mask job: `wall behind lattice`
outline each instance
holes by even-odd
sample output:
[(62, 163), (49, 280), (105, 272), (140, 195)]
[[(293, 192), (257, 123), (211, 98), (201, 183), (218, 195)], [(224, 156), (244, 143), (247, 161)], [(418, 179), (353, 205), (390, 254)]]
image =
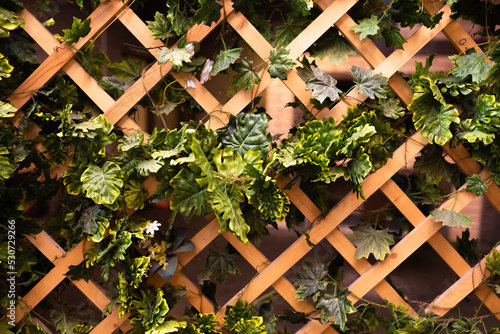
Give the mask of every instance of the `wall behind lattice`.
[[(395, 245), (385, 260), (372, 264), (365, 259), (355, 260), (355, 248), (338, 227), (348, 217), (363, 204), (363, 200), (350, 191), (322, 218), (319, 210), (297, 185), (286, 191), (287, 196), (312, 224), (308, 235), (311, 243), (327, 242), (340, 253), (359, 275), (348, 287), (351, 292), (350, 299), (354, 302), (371, 292), (394, 303), (411, 307), (385, 279), (416, 251), (427, 242), (460, 278), (430, 304), (427, 310), (443, 316), (473, 291), (488, 309), (500, 319), (500, 300), (488, 286), (481, 283), (485, 273), (484, 260), (471, 268), (450, 243), (440, 232), (441, 225), (423, 214), (390, 177), (407, 167), (407, 162), (417, 155), (427, 142), (418, 131), (399, 148), (385, 166), (363, 180), (363, 192), (367, 198), (379, 191), (401, 211), (415, 228)], [(186, 83), (187, 73), (172, 73), (170, 64), (160, 65), (156, 63), (149, 67), (141, 79), (115, 101), (85, 71), (74, 59), (76, 51), (91, 43), (102, 31), (119, 20), (143, 46), (150, 48), (163, 45), (152, 38), (146, 25), (128, 6), (130, 1), (110, 0), (100, 5), (91, 15), (91, 32), (71, 48), (62, 47), (48, 30), (27, 9), (20, 13), (26, 20), (25, 30), (49, 56), (12, 95), (8, 101), (20, 110), (12, 122), (18, 122), (31, 93), (39, 89), (62, 70), (93, 100), (110, 122), (127, 133), (142, 130), (127, 114), (165, 74), (170, 73), (181, 83)], [(350, 28), (356, 24), (346, 13), (355, 4), (356, 0), (317, 0), (316, 5), (324, 11), (287, 46), (291, 59), (296, 59), (333, 25), (344, 35), (375, 72), (390, 78), (389, 85), (406, 106), (412, 100), (412, 89), (397, 71), (441, 31), (459, 52), (471, 47), (481, 51), (469, 34), (455, 21), (449, 18), (450, 10), (448, 6), (441, 8), (444, 14), (440, 23), (433, 29), (419, 28), (410, 37), (403, 50), (396, 50), (386, 57), (370, 39), (361, 40)], [(232, 233), (222, 233), (222, 237), (232, 244), (246, 261), (256, 270), (253, 278), (241, 282), (241, 290), (231, 298), (226, 305), (233, 303), (239, 298), (252, 302), (272, 287), (295, 311), (310, 312), (315, 309), (310, 303), (296, 300), (294, 287), (285, 275), (312, 250), (305, 236), (298, 237), (272, 262), (254, 245), (243, 245)], [(28, 239), (54, 264), (54, 268), (23, 297), (17, 310), (17, 319), (32, 309), (64, 279), (69, 266), (81, 263), (84, 259), (84, 250), (91, 244), (85, 240), (67, 252), (45, 232)], [(237, 114), (255, 97), (264, 93), (273, 80), (263, 69), (261, 84), (252, 91), (240, 91), (223, 105), (194, 77), (196, 88), (187, 88), (188, 92), (211, 116), (206, 124), (212, 128), (218, 128), (228, 120), (227, 113)], [(182, 270), (219, 235), (219, 223), (214, 217), (191, 239), (196, 247), (195, 251), (179, 254), (179, 268), (170, 282), (174, 285), (184, 285), (190, 292), (184, 298), (200, 312), (214, 312), (214, 305), (199, 291), (198, 287)], [(263, 60), (267, 58), (272, 47), (243, 14), (234, 11), (229, 1), (224, 1), (227, 22)], [(483, 180), (488, 176), (462, 147), (445, 147), (446, 152), (465, 174), (479, 173)], [(100, 309), (104, 309), (111, 301), (97, 284), (80, 280), (72, 283)], [(304, 82), (295, 70), (291, 70), (283, 84), (305, 105), (311, 109), (311, 92), (306, 90)], [(127, 315), (119, 319), (116, 306), (91, 333), (110, 333), (118, 328), (124, 331), (130, 328)], [(361, 101), (367, 98), (351, 90), (349, 98), (341, 100), (332, 110), (324, 109), (316, 115), (320, 119), (329, 115), (340, 121), (350, 103)], [(459, 192), (457, 198), (444, 203), (440, 208), (462, 210), (477, 196), (469, 192)], [(187, 40), (200, 42), (219, 26), (220, 21), (209, 26), (196, 25), (187, 34)], [(299, 333), (335, 333), (334, 328), (314, 320), (303, 326)], [(500, 209), (500, 189), (491, 182), (484, 195), (496, 209)], [(159, 275), (155, 275), (147, 282), (157, 287), (166, 283)], [(435, 12), (438, 2), (426, 1), (425, 8), (430, 12)], [(144, 185), (152, 194), (157, 184), (152, 178)], [(25, 131), (25, 136), (33, 138), (37, 132), (36, 126), (32, 126)], [(52, 175), (61, 177), (65, 167), (53, 168)], [(220, 321), (225, 309), (225, 305), (215, 313)], [(156, 57), (156, 50), (152, 49), (151, 54)]]

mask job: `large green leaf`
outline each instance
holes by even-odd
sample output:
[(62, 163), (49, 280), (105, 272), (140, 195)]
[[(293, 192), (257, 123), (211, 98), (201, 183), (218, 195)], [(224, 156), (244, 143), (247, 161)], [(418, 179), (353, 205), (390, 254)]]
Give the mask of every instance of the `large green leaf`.
[(383, 27), (382, 32), (382, 36), (384, 37), (386, 46), (389, 47), (393, 45), (396, 49), (400, 49), (403, 50), (403, 44), (407, 42), (405, 38), (401, 35), (400, 30), (397, 26), (392, 26), (388, 28)]
[(170, 184), (173, 188), (173, 196), (170, 200), (170, 208), (186, 216), (198, 216), (209, 213), (210, 207), (208, 203), (209, 195), (207, 188), (199, 185), (196, 181), (196, 175), (192, 172), (186, 169), (182, 169), (175, 177), (170, 180)]
[(440, 209), (436, 209), (431, 212), (430, 218), (437, 222), (442, 222), (444, 226), (460, 227), (465, 228), (469, 228), (472, 223), (473, 223), (471, 219), (467, 216), (463, 214), (458, 213), (452, 210), (443, 209), (439, 210)]
[(413, 117), (413, 121), (416, 129), (422, 127), (422, 137), (427, 138), (430, 143), (435, 143), (443, 146), (453, 136), (450, 130), (450, 126), (452, 122), (459, 124), (460, 122), (458, 110), (450, 104), (445, 105), (435, 102), (430, 101), (429, 104), (413, 103), (408, 107), (414, 112)]
[(210, 202), (214, 211), (218, 218), (221, 225), (221, 231), (230, 231), (234, 233), (240, 241), (246, 244), (248, 243), (247, 235), (251, 228), (246, 223), (243, 216), (240, 205), (244, 199), (243, 195), (239, 190), (233, 191), (230, 196), (225, 190), (218, 187), (210, 194)]
[(473, 83), (482, 83), (486, 78), (490, 69), (492, 68), (492, 63), (486, 61), (484, 57), (484, 53), (478, 53), (473, 49), (469, 49), (465, 55), (455, 56), (448, 57), (454, 62), (456, 66), (452, 70), (452, 74), (460, 78), (465, 79), (469, 76), (471, 76)]
[(19, 16), (15, 15), (15, 13), (4, 8), (0, 7), (0, 38), (5, 38), (10, 36), (10, 31), (24, 26), (25, 22), (23, 18)]
[(377, 34), (380, 28), (378, 27), (379, 19), (376, 15), (373, 15), (369, 18), (365, 18), (359, 21), (359, 24), (352, 27), (350, 28), (356, 33), (360, 33), (359, 37), (360, 41), (369, 36), (373, 36)]
[(221, 12), (220, 12), (223, 7), (220, 3), (214, 0), (198, 0), (200, 7), (196, 12), (194, 18), (194, 23), (202, 23), (202, 22), (206, 25), (210, 26), (213, 22), (217, 22), (221, 16)]
[(222, 143), (226, 146), (230, 146), (240, 154), (244, 155), (247, 151), (251, 150), (265, 153), (269, 151), (269, 146), (272, 140), (271, 136), (268, 132), (268, 116), (265, 114), (250, 114), (242, 112), (237, 115), (237, 118), (231, 118), (230, 122), (227, 127), (227, 130), (222, 138)]
[(118, 165), (107, 160), (101, 168), (95, 165), (89, 166), (83, 173), (80, 178), (82, 184), (81, 188), (85, 193), (87, 197), (92, 199), (97, 204), (112, 204), (117, 199), (120, 194), (121, 188), (123, 186), (123, 182), (121, 178), (121, 170)]
[(91, 30), (90, 26), (91, 20), (90, 18), (86, 20), (82, 23), (81, 19), (79, 19), (75, 17), (73, 17), (72, 29), (64, 29), (63, 31), (65, 35), (64, 36), (65, 41), (68, 46), (78, 42), (79, 39), (86, 36)]
[(270, 52), (269, 61), (270, 65), (269, 66), (268, 71), (272, 79), (273, 78), (278, 78), (282, 80), (286, 80), (287, 76), (286, 71), (294, 68), (295, 62), (291, 59), (287, 58), (288, 53), (289, 55), (289, 50), (282, 47), (280, 48), (273, 48)]
[(179, 10), (177, 1), (173, 0), (169, 0), (167, 4), (168, 9), (167, 18), (170, 23), (172, 28), (178, 36), (182, 36), (191, 28), (192, 24), (190, 20)]
[(237, 74), (233, 77), (233, 84), (236, 86), (240, 86), (244, 88), (244, 90), (250, 90), (254, 88), (254, 84), (259, 84), (261, 80), (259, 76), (257, 71), (252, 68), (253, 62), (247, 59), (248, 58), (243, 58), (240, 63), (233, 64), (231, 67)]
[(267, 219), (274, 221), (283, 221), (285, 218), (289, 210), (288, 206), (290, 202), (284, 192), (276, 186), (276, 181), (272, 182), (268, 181), (269, 182), (256, 182), (252, 190), (253, 193), (248, 202), (258, 209), (263, 215)]
[(500, 127), (500, 103), (497, 102), (495, 95), (482, 94), (474, 99), (474, 104), (471, 111), (474, 116), (474, 123), (479, 124), (486, 130), (490, 132), (497, 132)]
[(139, 159), (139, 161), (135, 167), (139, 174), (143, 176), (149, 176), (149, 175), (157, 173), (160, 169), (163, 166), (164, 162), (160, 160), (150, 159), (147, 160), (143, 159)]
[(334, 295), (326, 293), (319, 301), (315, 307), (321, 309), (320, 320), (323, 323), (328, 323), (331, 317), (334, 317), (333, 323), (339, 326), (341, 330), (344, 330), (347, 319), (347, 314), (350, 314), (356, 312), (356, 308), (352, 304), (347, 298), (350, 293), (346, 288), (343, 292), (338, 292)]
[(376, 107), (381, 109), (384, 116), (389, 118), (396, 119), (400, 118), (401, 117), (405, 115), (406, 109), (407, 108), (403, 107), (399, 99), (395, 98), (388, 98), (386, 99), (379, 99), (377, 100), (375, 105)]
[(339, 94), (343, 92), (336, 87), (337, 80), (335, 79), (327, 73), (321, 70), (317, 66), (312, 66), (314, 77), (307, 81), (306, 90), (313, 90), (312, 97), (319, 101), (322, 104), (327, 97), (333, 102), (339, 99)]
[(147, 190), (143, 188), (142, 184), (136, 180), (131, 179), (125, 184), (125, 188), (124, 195), (126, 204), (129, 209), (139, 210), (143, 208), (145, 204), (146, 199), (148, 198), (149, 194)]
[(488, 190), (488, 187), (485, 181), (481, 179), (481, 175), (475, 174), (467, 178), (466, 176), (466, 179), (467, 185), (466, 190), (470, 192), (475, 192), (476, 196), (480, 196), (481, 195)]
[[(312, 261), (303, 261), (303, 271), (298, 272), (294, 279), (294, 284), (297, 288), (296, 294), (296, 298), (300, 300), (305, 300), (309, 297), (317, 294), (321, 291), (325, 291), (328, 284), (328, 280), (324, 280), (327, 273), (324, 264), (316, 260)], [(317, 301), (317, 295), (313, 298)]]
[(156, 39), (163, 40), (169, 37), (174, 37), (175, 34), (170, 23), (165, 16), (165, 15), (157, 11), (154, 17), (154, 21), (146, 21), (148, 29), (152, 31), (151, 38)]
[(238, 254), (230, 253), (226, 250), (221, 253), (215, 251), (209, 248), (209, 254), (207, 258), (201, 274), (203, 277), (208, 278), (214, 273), (216, 281), (222, 284), (227, 281), (230, 275), (241, 275), (241, 271), (236, 267), (236, 263), (238, 260)]
[(348, 237), (356, 247), (355, 259), (368, 258), (370, 254), (374, 255), (375, 259), (379, 260), (383, 260), (390, 251), (389, 246), (395, 243), (393, 235), (389, 234), (387, 229), (382, 230), (376, 229), (371, 223), (364, 223), (351, 228), (355, 232)]
[(220, 72), (225, 70), (239, 58), (244, 48), (235, 48), (228, 50), (222, 50), (219, 54), (215, 56), (213, 66), (211, 71), (211, 75), (213, 76)]
[(354, 83), (355, 83), (359, 93), (363, 94), (372, 99), (379, 98), (386, 98), (386, 92), (384, 86), (388, 85), (387, 84), (388, 78), (378, 73), (374, 74), (372, 69), (366, 68), (361, 68), (356, 66), (352, 66), (350, 70), (352, 74)]
[(111, 73), (122, 80), (127, 84), (140, 78), (142, 74), (142, 62), (137, 60), (130, 56), (126, 56), (121, 59), (122, 61), (118, 63), (118, 62), (111, 63), (106, 66)]

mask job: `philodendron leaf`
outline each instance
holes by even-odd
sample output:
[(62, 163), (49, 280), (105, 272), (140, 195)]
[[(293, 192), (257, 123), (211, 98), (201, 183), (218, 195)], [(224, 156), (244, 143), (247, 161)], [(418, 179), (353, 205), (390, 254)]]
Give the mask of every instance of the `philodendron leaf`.
[(142, 184), (136, 180), (132, 179), (127, 182), (125, 186), (125, 190), (124, 194), (125, 200), (129, 209), (139, 210), (143, 208), (145, 204), (146, 198), (147, 200), (149, 194), (147, 190), (143, 188)]
[(450, 104), (445, 105), (438, 103), (433, 103), (426, 105), (420, 103), (416, 104), (411, 103), (411, 110), (414, 111), (413, 118), (416, 129), (422, 127), (422, 137), (427, 138), (430, 143), (435, 143), (442, 146), (453, 136), (450, 130), (450, 126), (452, 122), (459, 124), (460, 120), (458, 110)]
[(84, 210), (81, 215), (78, 223), (81, 227), (83, 232), (87, 234), (89, 240), (96, 242), (100, 242), (104, 237), (106, 230), (110, 223), (109, 219), (109, 213), (99, 205), (94, 205)]
[(323, 323), (328, 323), (331, 317), (334, 317), (333, 323), (339, 326), (342, 331), (345, 327), (347, 319), (347, 314), (350, 314), (356, 312), (356, 308), (352, 304), (347, 298), (350, 293), (351, 292), (346, 289), (340, 293), (338, 292), (334, 295), (330, 294), (326, 294), (321, 298), (315, 308), (321, 309), (321, 313), (320, 320)]
[(352, 74), (354, 83), (355, 83), (359, 93), (363, 94), (372, 99), (379, 98), (386, 98), (386, 93), (385, 89), (383, 86), (387, 85), (388, 78), (380, 74), (374, 74), (372, 69), (365, 68), (361, 68), (356, 66), (352, 66), (350, 70)]
[(491, 255), (485, 257), (485, 259), (486, 269), (489, 271), (491, 275), (500, 275), (500, 253), (498, 250), (494, 249), (491, 254)]
[(343, 92), (336, 87), (337, 80), (335, 79), (327, 73), (321, 70), (315, 66), (311, 66), (314, 75), (315, 76), (308, 80), (306, 86), (306, 90), (313, 90), (312, 97), (319, 101), (322, 104), (327, 97), (333, 102), (339, 99), (339, 94)]
[(120, 142), (117, 147), (118, 151), (122, 152), (122, 153), (141, 146), (143, 144), (144, 140), (144, 133), (140, 132), (135, 132), (130, 135), (124, 136), (120, 141)]
[(217, 252), (209, 249), (210, 253), (203, 268), (202, 276), (208, 278), (213, 274), (217, 274), (215, 278), (217, 282), (222, 283), (226, 282), (230, 275), (240, 275), (241, 271), (236, 267), (236, 263), (238, 259), (237, 254), (231, 254), (226, 250), (222, 253)]
[(468, 184), (466, 188), (467, 191), (473, 192), (478, 196), (482, 195), (482, 193), (488, 190), (488, 189), (487, 185), (485, 181), (481, 179), (480, 175), (476, 174), (473, 175), (465, 179)]
[(17, 110), (16, 108), (9, 103), (1, 101), (0, 102), (0, 117), (5, 118), (9, 118), (14, 116)]
[(148, 176), (152, 174), (157, 173), (164, 163), (163, 161), (152, 159), (145, 160), (140, 158), (140, 162), (137, 163), (136, 167), (135, 167), (139, 174), (143, 176)]
[(237, 74), (233, 78), (233, 84), (236, 86), (242, 86), (246, 90), (251, 90), (254, 86), (254, 84), (258, 84), (261, 80), (259, 76), (257, 71), (253, 69), (253, 62), (247, 59), (248, 58), (243, 58), (240, 63), (233, 64), (231, 67)]
[(473, 223), (471, 219), (467, 216), (463, 214), (458, 213), (452, 210), (442, 209), (435, 209), (430, 213), (430, 218), (437, 222), (442, 222), (444, 227), (445, 226), (460, 227), (465, 228), (469, 228), (472, 223)]
[(82, 184), (81, 188), (85, 193), (87, 197), (92, 199), (97, 204), (112, 204), (117, 199), (120, 194), (121, 189), (123, 185), (123, 182), (121, 178), (121, 170), (118, 165), (107, 160), (101, 168), (95, 165), (89, 166), (83, 173), (80, 178)]
[(174, 37), (176, 36), (170, 24), (165, 15), (157, 11), (154, 17), (154, 21), (146, 21), (148, 29), (152, 31), (151, 38), (156, 39), (163, 40), (169, 37)]
[(465, 79), (470, 75), (474, 83), (482, 83), (487, 77), (488, 73), (492, 66), (492, 63), (486, 61), (484, 57), (484, 53), (478, 53), (473, 49), (469, 49), (465, 55), (457, 56), (450, 56), (451, 61), (455, 63), (456, 66), (452, 69), (452, 74), (460, 78)]
[(366, 18), (361, 20), (358, 25), (351, 27), (351, 31), (352, 30), (356, 33), (360, 33), (359, 37), (360, 41), (369, 36), (372, 36), (377, 34), (380, 28), (379, 28), (378, 24), (379, 20), (377, 16), (373, 14), (370, 18)]
[(381, 230), (376, 229), (371, 223), (363, 223), (352, 228), (351, 229), (355, 232), (348, 237), (356, 247), (355, 259), (368, 258), (370, 254), (374, 255), (375, 259), (379, 260), (383, 260), (390, 251), (389, 246), (395, 243), (393, 235), (388, 233), (387, 229)]
[(210, 202), (221, 226), (220, 231), (231, 231), (237, 236), (239, 240), (248, 245), (248, 240), (247, 235), (250, 229), (244, 218), (240, 205), (244, 200), (243, 194), (239, 190), (231, 192), (231, 197), (225, 190), (220, 187), (216, 187), (210, 197)]
[(86, 36), (91, 30), (90, 26), (91, 20), (90, 18), (86, 20), (82, 23), (81, 19), (74, 17), (73, 19), (72, 28), (70, 29), (64, 29), (63, 31), (65, 35), (64, 36), (65, 41), (68, 46), (78, 42), (79, 39)]
[(2, 80), (2, 78), (6, 78), (10, 77), (11, 73), (14, 69), (14, 67), (9, 64), (8, 59), (6, 59), (0, 52), (0, 80)]
[(316, 295), (318, 292), (326, 290), (328, 282), (324, 280), (327, 273), (324, 264), (318, 261), (314, 260), (315, 261), (304, 261), (303, 266), (303, 271), (297, 273), (294, 279), (294, 284), (297, 288), (296, 294), (296, 298), (300, 300), (306, 300), (308, 297)]
[(236, 118), (232, 118), (227, 128), (227, 132), (222, 138), (223, 145), (230, 146), (241, 155), (243, 155), (250, 150), (266, 153), (269, 151), (269, 146), (272, 141), (271, 135), (268, 132), (268, 116), (265, 114), (250, 114), (242, 112), (238, 114)]
[(270, 65), (269, 66), (268, 71), (272, 79), (273, 78), (278, 78), (282, 80), (286, 80), (287, 76), (286, 71), (294, 68), (295, 62), (291, 59), (287, 58), (288, 53), (289, 55), (289, 50), (282, 47), (278, 48), (273, 48), (270, 53), (269, 60)]
[(175, 177), (170, 180), (170, 184), (173, 188), (173, 196), (170, 200), (170, 208), (186, 216), (199, 216), (203, 213), (206, 214), (210, 211), (208, 202), (209, 194), (206, 187), (200, 186), (196, 181), (196, 177), (194, 173), (183, 168)]
[(215, 56), (211, 74), (213, 76), (220, 72), (225, 70), (239, 58), (243, 49), (244, 48), (233, 48), (235, 49), (226, 50), (222, 50), (219, 54)]

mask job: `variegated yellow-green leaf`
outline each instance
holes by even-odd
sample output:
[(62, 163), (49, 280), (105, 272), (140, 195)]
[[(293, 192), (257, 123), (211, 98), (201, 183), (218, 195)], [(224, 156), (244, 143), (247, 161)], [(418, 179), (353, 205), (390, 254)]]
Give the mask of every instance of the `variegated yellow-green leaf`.
[(125, 186), (125, 190), (124, 194), (126, 203), (128, 208), (138, 210), (142, 209), (149, 194), (147, 190), (143, 188), (141, 183), (136, 180), (131, 179), (127, 182)]
[(14, 116), (17, 110), (16, 108), (9, 103), (1, 101), (0, 102), (0, 117), (5, 118), (9, 118)]
[(183, 48), (176, 48), (170, 49), (166, 47), (157, 52), (159, 56), (158, 64), (164, 64), (170, 61), (171, 65), (174, 69), (180, 70), (183, 64), (191, 61), (192, 56), (187, 49)]
[(123, 185), (123, 182), (121, 178), (121, 170), (118, 165), (107, 160), (101, 168), (95, 165), (89, 166), (83, 173), (80, 178), (82, 185), (82, 191), (84, 191), (87, 197), (92, 199), (97, 204), (112, 204), (117, 199), (120, 194), (121, 189)]

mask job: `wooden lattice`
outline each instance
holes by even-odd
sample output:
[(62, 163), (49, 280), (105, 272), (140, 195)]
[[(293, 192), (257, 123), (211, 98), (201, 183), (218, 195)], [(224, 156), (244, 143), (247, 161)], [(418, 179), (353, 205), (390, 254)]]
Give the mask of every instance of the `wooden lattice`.
[[(496, 317), (500, 320), (500, 299), (482, 281), (486, 274), (484, 259), (472, 269), (440, 232), (441, 224), (425, 216), (390, 177), (406, 166), (408, 160), (417, 155), (427, 142), (418, 131), (397, 150), (385, 166), (364, 180), (362, 187), (367, 199), (379, 189), (401, 211), (415, 228), (394, 246), (384, 261), (379, 261), (372, 265), (365, 259), (355, 260), (355, 248), (338, 228), (339, 224), (364, 202), (354, 194), (349, 193), (322, 218), (319, 210), (297, 185), (285, 191), (289, 198), (313, 224), (307, 236), (298, 237), (275, 261), (270, 261), (253, 245), (243, 245), (232, 233), (221, 233), (255, 269), (258, 273), (216, 313), (220, 321), (227, 305), (240, 298), (251, 303), (271, 286), (297, 311), (310, 312), (315, 309), (310, 303), (296, 300), (294, 286), (283, 275), (311, 250), (310, 243), (316, 244), (326, 239), (360, 275), (348, 288), (352, 293), (349, 298), (354, 302), (372, 290), (382, 297), (396, 304), (410, 307), (410, 312), (415, 312), (384, 278), (427, 241), (460, 278), (434, 301), (427, 310), (443, 316), (473, 291)], [(63, 47), (27, 9), (19, 14), (27, 20), (24, 29), (49, 56), (37, 69), (12, 95), (9, 100), (12, 105), (20, 110), (14, 119), (16, 124), (22, 115), (22, 109), (32, 94), (63, 70), (96, 104), (111, 123), (127, 132), (143, 131), (127, 114), (163, 76), (172, 71), (170, 65), (152, 65), (139, 80), (115, 102), (74, 59), (77, 50), (91, 43), (99, 34), (117, 19), (156, 57), (153, 47), (163, 44), (151, 38), (147, 25), (128, 7), (130, 1), (111, 0), (103, 3), (91, 15), (91, 32), (71, 48)], [(375, 71), (390, 78), (389, 85), (406, 106), (412, 99), (412, 89), (397, 71), (441, 31), (460, 52), (470, 47), (480, 50), (468, 33), (455, 20), (449, 19), (450, 9), (447, 5), (440, 9), (444, 14), (440, 23), (433, 29), (421, 28), (412, 35), (402, 50), (396, 50), (386, 58), (370, 39), (361, 40), (350, 28), (356, 24), (347, 13), (357, 0), (316, 0), (316, 5), (324, 11), (287, 46), (291, 58), (297, 58), (333, 25), (341, 32)], [(69, 266), (81, 263), (84, 259), (84, 250), (89, 248), (92, 242), (84, 241), (66, 253), (47, 233), (43, 232), (28, 239), (54, 264), (54, 268), (23, 297), (16, 311), (18, 322), (64, 279)], [(262, 80), (255, 92), (241, 90), (223, 105), (194, 77), (196, 88), (187, 88), (188, 93), (212, 116), (208, 122), (210, 128), (219, 128), (228, 118), (227, 113), (237, 114), (256, 96), (262, 93), (273, 80), (266, 71), (261, 71)], [(201, 312), (214, 312), (214, 306), (185, 275), (182, 270), (194, 257), (219, 235), (219, 222), (213, 217), (208, 224), (191, 239), (196, 247), (195, 251), (179, 254), (179, 267), (170, 283), (184, 285), (190, 292), (184, 298)], [(243, 14), (233, 11), (230, 1), (225, 0), (223, 15), (231, 26), (263, 60), (267, 58), (272, 47)], [(484, 180), (489, 174), (487, 170), (482, 170), (463, 148), (445, 146), (445, 150), (466, 175), (479, 173)], [(102, 311), (111, 301), (96, 283), (79, 280), (72, 283)], [(304, 82), (295, 70), (291, 70), (283, 83), (303, 103), (310, 108), (311, 91), (306, 91)], [(117, 328), (127, 330), (131, 328), (127, 315), (119, 319), (117, 306), (91, 333), (110, 333)], [(349, 94), (353, 99), (344, 99), (331, 110), (325, 109), (318, 114), (317, 118), (331, 116), (339, 121), (345, 113), (349, 102), (356, 103), (367, 98), (353, 91)], [(457, 198), (444, 203), (441, 208), (461, 210), (476, 197), (472, 192), (458, 192)], [(195, 25), (187, 34), (187, 40), (201, 41), (219, 25), (220, 21), (209, 26)], [(304, 326), (299, 333), (336, 333), (332, 327), (314, 320)], [(500, 209), (500, 189), (491, 182), (485, 195), (496, 209)], [(160, 286), (166, 282), (157, 274), (148, 280), (148, 284)], [(439, 2), (425, 1), (425, 9), (431, 13), (436, 12)], [(144, 183), (151, 195), (154, 191), (157, 182), (151, 178)], [(187, 74), (172, 73), (179, 83), (187, 82)], [(38, 133), (36, 127), (32, 126), (25, 131), (26, 136), (32, 138)], [(60, 177), (65, 170), (64, 166), (53, 170), (52, 175)]]

